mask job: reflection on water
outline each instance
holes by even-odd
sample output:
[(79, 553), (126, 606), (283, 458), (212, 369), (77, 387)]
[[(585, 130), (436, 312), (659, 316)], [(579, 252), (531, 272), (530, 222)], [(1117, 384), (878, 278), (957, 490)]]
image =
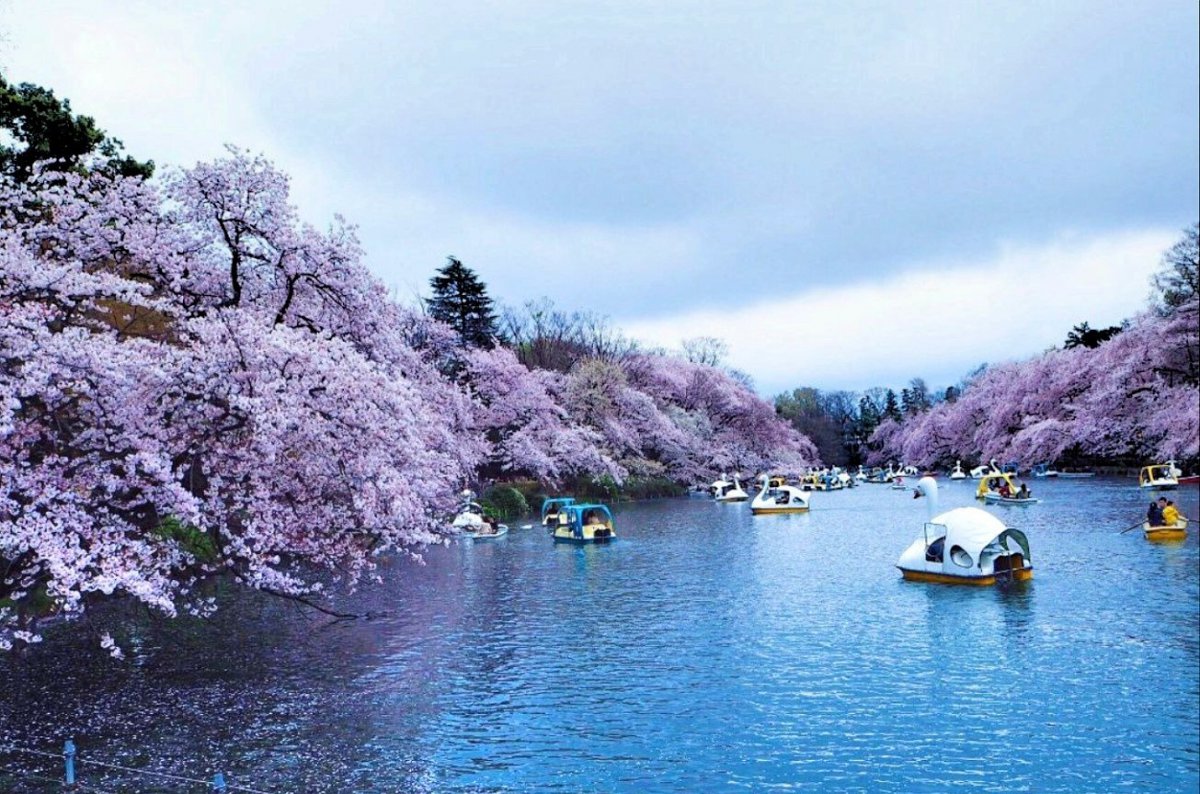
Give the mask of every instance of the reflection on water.
[[(421, 563), (397, 558), (383, 567), (384, 582), (348, 598), (346, 608), (388, 615), (381, 619), (333, 623), (289, 603), (253, 595), (230, 600), (212, 621), (140, 619), (120, 632), (129, 661), (110, 661), (91, 637), (56, 635), (27, 659), (0, 658), (0, 738), (44, 750), (74, 736), (82, 756), (202, 777), (222, 768), (236, 782), (271, 791), (726, 790), (808, 785), (834, 789), (1032, 791), (1196, 789), (1200, 684), (1200, 594), (1196, 532), (1183, 545), (1151, 546), (1136, 533), (1116, 534), (1144, 511), (1145, 496), (1124, 481), (1037, 483), (1043, 503), (1027, 509), (988, 508), (1030, 536), (1037, 578), (1027, 584), (978, 589), (904, 583), (893, 565), (924, 522), (926, 508), (907, 494), (876, 486), (815, 496), (810, 514), (751, 517), (748, 507), (686, 498), (618, 508), (619, 541), (607, 546), (556, 545), (537, 526), (492, 542), (430, 549)], [(942, 507), (972, 504), (972, 483), (942, 483)], [(115, 790), (154, 791), (141, 780), (89, 777)], [(1197, 515), (1197, 491), (1177, 491), (1184, 514)], [(0, 789), (54, 790), (0, 776)]]

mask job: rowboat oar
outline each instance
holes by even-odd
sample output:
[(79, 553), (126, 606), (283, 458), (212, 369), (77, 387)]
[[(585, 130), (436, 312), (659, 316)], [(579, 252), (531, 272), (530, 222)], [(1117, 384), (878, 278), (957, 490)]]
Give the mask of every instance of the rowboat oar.
[(1143, 521), (1139, 521), (1138, 523), (1130, 527), (1119, 532), (1118, 534), (1123, 534), (1127, 532), (1137, 528), (1142, 527), (1144, 523)]

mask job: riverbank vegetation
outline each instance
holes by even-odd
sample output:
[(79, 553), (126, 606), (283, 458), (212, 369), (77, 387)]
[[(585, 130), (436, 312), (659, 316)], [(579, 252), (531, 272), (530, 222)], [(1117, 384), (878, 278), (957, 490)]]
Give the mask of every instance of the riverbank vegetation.
[[(816, 460), (815, 448), (735, 374), (716, 366), (630, 345), (547, 338), (534, 328), (505, 337), (488, 311), (477, 311), (487, 292), (456, 259), (434, 277), (435, 298), (426, 306), (400, 306), (365, 268), (354, 228), (339, 218), (323, 230), (304, 222), (289, 201), (289, 178), (264, 158), (233, 150), (222, 160), (150, 174), (150, 165), (129, 161), (114, 142), (47, 92), (20, 89), (38, 103), (4, 106), (22, 130), (0, 156), (0, 605), (0, 649), (37, 641), (36, 622), (47, 614), (78, 615), (94, 600), (124, 595), (168, 615), (213, 609), (201, 586), (216, 577), (289, 598), (316, 600), (329, 582), (345, 587), (374, 574), (378, 555), (438, 541), (462, 489), (524, 478), (545, 489), (585, 483), (610, 492), (625, 482), (691, 482), (725, 470), (798, 469)], [(497, 509), (520, 510), (513, 492), (492, 488)], [(30, 112), (55, 125), (27, 124)], [(533, 351), (554, 351), (537, 363)]]

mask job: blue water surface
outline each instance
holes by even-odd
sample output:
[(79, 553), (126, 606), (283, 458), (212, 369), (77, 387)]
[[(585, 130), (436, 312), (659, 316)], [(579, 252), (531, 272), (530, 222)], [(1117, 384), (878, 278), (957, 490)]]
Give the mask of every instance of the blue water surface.
[[(44, 645), (22, 659), (0, 658), (0, 740), (51, 751), (71, 736), (80, 747), (82, 779), (112, 791), (200, 790), (85, 764), (88, 758), (204, 779), (220, 768), (232, 782), (266, 791), (765, 791), (778, 789), (904, 791), (1195, 791), (1200, 785), (1200, 567), (1196, 531), (1181, 545), (1150, 545), (1138, 531), (1118, 534), (1142, 515), (1149, 498), (1126, 478), (1032, 482), (1038, 506), (985, 508), (1029, 535), (1036, 578), (1029, 584), (980, 589), (904, 582), (893, 564), (926, 520), (926, 503), (881, 485), (814, 495), (810, 514), (753, 517), (747, 504), (719, 504), (699, 497), (618, 506), (618, 542), (604, 546), (555, 545), (540, 528), (514, 529), (502, 540), (429, 548), (421, 560), (394, 558), (380, 568), (383, 581), (337, 603), (345, 611), (384, 613), (372, 619), (334, 622), (303, 607), (260, 595), (225, 595), (222, 610), (210, 620), (126, 617), (114, 631), (129, 658), (113, 661), (95, 643), (96, 630), (116, 625), (114, 615), (51, 631)], [(0, 751), (2, 766), (53, 775), (56, 761)], [(942, 481), (941, 508), (973, 504), (974, 483)], [(36, 779), (0, 772), (0, 789), (42, 791)], [(1172, 493), (1187, 516), (1198, 516), (1195, 486)]]

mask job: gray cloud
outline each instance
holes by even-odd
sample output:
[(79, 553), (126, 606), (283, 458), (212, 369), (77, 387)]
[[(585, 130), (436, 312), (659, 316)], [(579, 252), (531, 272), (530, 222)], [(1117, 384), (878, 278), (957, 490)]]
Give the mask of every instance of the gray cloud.
[(419, 290), (446, 254), (456, 254), (482, 274), (498, 297), (511, 302), (546, 294), (568, 307), (599, 309), (631, 323), (698, 309), (736, 309), (772, 290), (784, 295), (875, 280), (944, 257), (996, 255), (1007, 240), (1038, 246), (1066, 232), (1100, 235), (1128, 228), (1180, 228), (1200, 215), (1197, 8), (1190, 0), (1153, 3), (967, 3), (545, 2), (404, 4), (307, 2), (122, 5), (119, 9), (79, 1), (31, 5), (3, 23), (11, 44), (3, 60), (10, 77), (49, 84), (122, 138), (136, 155), (184, 163), (215, 155), (224, 141), (264, 150), (295, 176), (296, 200), (314, 220), (339, 211), (360, 224), (371, 267), (403, 293)]

